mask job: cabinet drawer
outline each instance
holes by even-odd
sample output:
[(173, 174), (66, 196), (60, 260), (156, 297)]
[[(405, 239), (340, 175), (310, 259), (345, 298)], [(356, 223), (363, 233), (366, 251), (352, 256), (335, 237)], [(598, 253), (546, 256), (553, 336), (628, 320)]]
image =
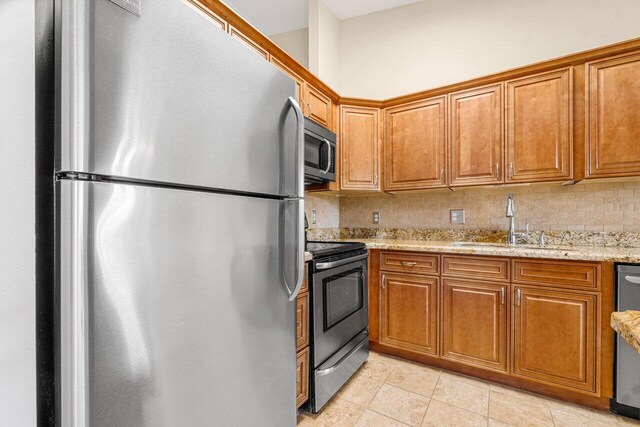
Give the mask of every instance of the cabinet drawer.
[(509, 259), (477, 257), (473, 256), (443, 256), (443, 260), (442, 275), (449, 277), (457, 277), (475, 279), (483, 279), (499, 281), (508, 281), (510, 277), (509, 270)]
[(305, 293), (299, 295), (297, 299), (296, 316), (296, 327), (297, 345), (297, 349), (300, 350), (304, 347), (309, 345), (309, 294)]
[(299, 293), (301, 294), (308, 291), (309, 270), (309, 262), (306, 262), (304, 268), (303, 276), (303, 280)]
[(309, 351), (308, 347), (297, 353), (296, 374), (296, 406), (299, 407), (308, 400), (309, 390)]
[(543, 260), (513, 260), (513, 282), (516, 283), (546, 285), (557, 287), (570, 288), (581, 288), (591, 290), (600, 290), (600, 277), (601, 273), (599, 264), (592, 263), (570, 262)]
[(420, 254), (416, 253), (398, 252), (381, 252), (380, 268), (381, 270), (402, 272), (407, 272), (422, 274), (435, 275), (439, 274), (439, 255)]

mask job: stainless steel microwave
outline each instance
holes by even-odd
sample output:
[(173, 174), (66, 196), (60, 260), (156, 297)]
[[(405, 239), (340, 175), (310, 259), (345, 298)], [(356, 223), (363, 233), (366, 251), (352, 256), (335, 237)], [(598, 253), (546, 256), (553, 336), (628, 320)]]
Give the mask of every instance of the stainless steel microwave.
[(305, 118), (304, 156), (305, 170), (305, 184), (320, 184), (336, 180), (336, 134), (319, 124), (309, 118)]

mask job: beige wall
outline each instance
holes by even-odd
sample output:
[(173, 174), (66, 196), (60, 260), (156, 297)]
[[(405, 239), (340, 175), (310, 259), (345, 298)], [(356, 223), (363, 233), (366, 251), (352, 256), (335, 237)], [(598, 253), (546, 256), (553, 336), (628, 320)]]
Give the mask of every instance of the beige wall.
[[(596, 182), (581, 183), (574, 186), (563, 186), (559, 184), (545, 184), (484, 188), (470, 188), (450, 192), (446, 190), (420, 193), (358, 197), (345, 197), (340, 200), (340, 227), (390, 228), (477, 229), (508, 230), (508, 220), (505, 216), (507, 195), (513, 192), (516, 209), (517, 226), (522, 229), (528, 221), (532, 230), (581, 231), (640, 232), (640, 179), (623, 182), (610, 183)], [(466, 225), (451, 225), (449, 218), (449, 209), (466, 209)], [(373, 211), (380, 211), (381, 221), (379, 225), (372, 225), (371, 220)]]
[(35, 298), (35, 162), (35, 98), (34, 2), (26, 0), (1, 0), (0, 13), (0, 109), (0, 216), (0, 319), (0, 426), (36, 426)]
[(339, 84), (335, 89), (343, 96), (382, 99), (440, 86), (628, 39), (640, 37), (640, 2), (636, 0), (429, 0), (406, 6), (346, 20), (340, 22), (339, 64), (340, 72)]
[(270, 36), (270, 39), (296, 60), (298, 62), (306, 68), (309, 68), (309, 28), (304, 28), (298, 30), (282, 33)]
[(340, 34), (340, 22), (325, 4), (322, 0), (309, 0), (309, 70), (321, 79), (332, 88), (337, 89), (340, 83), (341, 75), (339, 52), (341, 43)]

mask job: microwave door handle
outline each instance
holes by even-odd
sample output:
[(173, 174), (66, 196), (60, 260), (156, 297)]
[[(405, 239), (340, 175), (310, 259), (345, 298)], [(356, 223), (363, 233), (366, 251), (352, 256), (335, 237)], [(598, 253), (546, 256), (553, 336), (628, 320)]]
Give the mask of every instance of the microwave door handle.
[(327, 162), (327, 166), (323, 173), (326, 174), (330, 171), (332, 165), (331, 160), (331, 145), (327, 139), (323, 139), (323, 143), (326, 144), (327, 148), (328, 157)]

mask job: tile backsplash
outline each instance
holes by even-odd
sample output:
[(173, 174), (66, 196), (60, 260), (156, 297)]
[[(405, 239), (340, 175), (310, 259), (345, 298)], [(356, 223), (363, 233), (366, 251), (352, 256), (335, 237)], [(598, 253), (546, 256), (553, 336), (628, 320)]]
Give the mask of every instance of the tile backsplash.
[[(309, 228), (313, 229), (320, 228), (337, 228), (340, 226), (339, 209), (339, 198), (332, 195), (325, 195), (318, 193), (305, 193), (305, 209), (309, 224)], [(311, 224), (311, 210), (316, 209), (316, 224)]]
[[(621, 182), (584, 182), (571, 186), (563, 186), (558, 183), (456, 189), (452, 192), (445, 190), (417, 193), (386, 194), (371, 196), (349, 196), (338, 199), (334, 197), (313, 196), (307, 205), (321, 206), (322, 212), (317, 227), (334, 227), (337, 222), (341, 228), (394, 228), (504, 230), (508, 229), (508, 220), (505, 216), (507, 195), (513, 192), (516, 210), (517, 229), (522, 229), (528, 222), (533, 231), (592, 231), (615, 232), (640, 232), (640, 179)], [(450, 209), (465, 209), (466, 223), (461, 225), (450, 224)], [(380, 211), (380, 224), (373, 225), (371, 220), (373, 211)], [(329, 211), (339, 206), (339, 217)]]

